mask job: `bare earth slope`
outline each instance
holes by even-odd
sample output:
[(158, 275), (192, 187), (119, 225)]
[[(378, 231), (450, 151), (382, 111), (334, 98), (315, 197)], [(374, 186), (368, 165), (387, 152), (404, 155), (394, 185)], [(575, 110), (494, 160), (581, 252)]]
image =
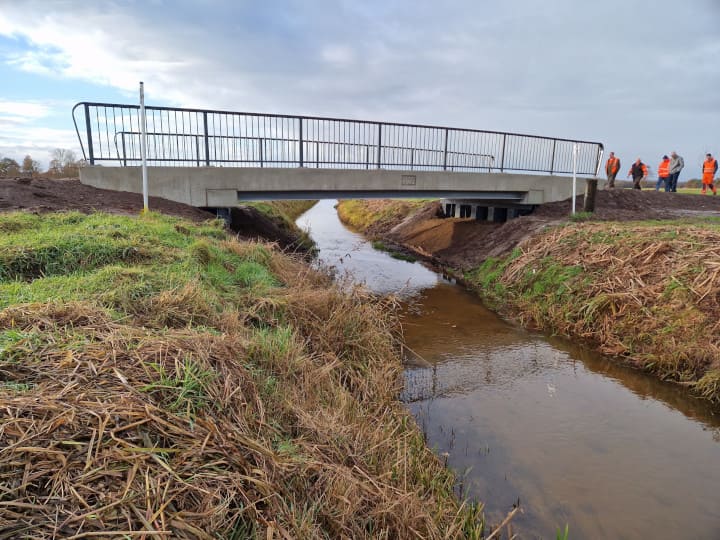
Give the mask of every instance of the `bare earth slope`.
[[(541, 205), (532, 215), (514, 219), (502, 224), (481, 222), (471, 219), (447, 219), (436, 217), (440, 209), (437, 202), (385, 231), (370, 231), (439, 261), (444, 265), (462, 269), (474, 268), (488, 257), (496, 257), (509, 252), (522, 241), (546, 227), (566, 219), (570, 212), (571, 200)], [(702, 215), (720, 215), (720, 198), (708, 196), (679, 194), (649, 191), (617, 190), (598, 192), (597, 207), (592, 219), (606, 221), (621, 221), (666, 219)], [(578, 197), (576, 208), (582, 208), (582, 197)]]
[[(66, 210), (74, 210), (86, 213), (94, 210), (124, 214), (136, 214), (143, 208), (142, 195), (134, 193), (104, 190), (82, 184), (78, 179), (17, 178), (0, 178), (0, 211), (27, 210), (41, 213)], [(214, 218), (212, 214), (191, 206), (155, 197), (150, 197), (149, 204), (151, 209), (164, 213), (197, 221)]]

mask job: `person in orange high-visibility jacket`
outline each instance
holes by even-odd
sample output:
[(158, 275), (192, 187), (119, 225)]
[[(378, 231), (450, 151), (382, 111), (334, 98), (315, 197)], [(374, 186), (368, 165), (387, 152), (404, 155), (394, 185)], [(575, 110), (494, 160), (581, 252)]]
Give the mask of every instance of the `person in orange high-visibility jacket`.
[(648, 175), (648, 169), (646, 165), (638, 158), (633, 164), (627, 176), (632, 176), (633, 182), (633, 189), (641, 190), (641, 181), (646, 179)]
[(670, 191), (670, 160), (668, 156), (664, 155), (662, 160), (658, 167), (658, 177), (656, 185), (656, 191), (659, 191), (660, 187), (664, 182), (665, 186), (665, 191), (668, 192)]
[(706, 154), (706, 159), (703, 163), (703, 169), (702, 184), (703, 182), (701, 193), (706, 194), (707, 187), (710, 187), (714, 195), (717, 195), (717, 190), (714, 184), (714, 178), (718, 168), (717, 159), (716, 161), (710, 153)]
[(609, 157), (607, 161), (606, 167), (607, 181), (607, 189), (613, 189), (615, 186), (615, 180), (618, 173), (621, 167), (621, 163), (619, 158), (615, 157), (614, 152), (610, 152)]

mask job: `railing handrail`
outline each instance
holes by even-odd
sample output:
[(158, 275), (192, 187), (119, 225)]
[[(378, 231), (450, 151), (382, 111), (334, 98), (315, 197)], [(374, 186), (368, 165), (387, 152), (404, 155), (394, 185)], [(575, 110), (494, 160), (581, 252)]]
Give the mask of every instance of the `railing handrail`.
[[(260, 113), (233, 111), (188, 108), (181, 108), (158, 106), (146, 106), (145, 110), (172, 111), (231, 115), (290, 119), (298, 119), (344, 122), (372, 125), (382, 125), (398, 127), (406, 127), (443, 130), (449, 130), (457, 132), (480, 133), (499, 135), (507, 135), (540, 139), (545, 140), (597, 145), (604, 149), (603, 144), (599, 142), (520, 133), (496, 131), (433, 125), (389, 122), (368, 120), (300, 115), (291, 115), (271, 113)], [(92, 102), (78, 102), (73, 108), (73, 118), (75, 109), (81, 105), (101, 107), (120, 107), (134, 109), (140, 109), (139, 105)]]
[[(295, 143), (299, 140), (292, 138), (264, 137), (258, 136), (240, 136), (218, 135), (208, 134), (208, 138), (243, 140), (275, 141), (284, 142), (291, 142)], [(303, 139), (303, 144), (319, 144), (370, 147), (375, 147), (375, 145), (370, 143), (340, 142), (309, 139)], [(205, 137), (205, 133), (181, 133), (159, 132), (146, 132), (147, 136), (189, 137)], [(425, 148), (383, 145), (384, 149), (426, 152), (435, 152), (442, 153), (445, 151), (439, 149)], [(447, 154), (474, 156), (495, 159), (494, 155), (490, 154), (463, 152), (448, 149)], [(140, 131), (117, 131), (114, 135), (141, 135)]]
[[(425, 156), (424, 162), (409, 165), (432, 168), (463, 167), (448, 162), (448, 156), (460, 156), (490, 158), (493, 169), (550, 173), (567, 172), (567, 146), (563, 146), (556, 159), (558, 143), (583, 145), (583, 163), (579, 174), (599, 174), (604, 147), (600, 142), (489, 130), (342, 118), (155, 106), (146, 106), (146, 110), (152, 114), (153, 126), (157, 126), (154, 113), (159, 111), (160, 131), (151, 131), (147, 135), (154, 137), (192, 137), (204, 139), (202, 160), (207, 167), (212, 163), (263, 163), (264, 155), (260, 149), (259, 159), (224, 159), (232, 149), (228, 146), (209, 145), (209, 141), (226, 139), (282, 141), (297, 144), (297, 158), (267, 159), (267, 163), (296, 163), (304, 167), (304, 149), (309, 144), (348, 148), (359, 147), (368, 150), (365, 165), (379, 168), (403, 166), (396, 157), (389, 157), (382, 152), (396, 150), (424, 152), (426, 156), (441, 155), (440, 161)], [(119, 134), (135, 135), (133, 128), (134, 113), (128, 115), (128, 111), (139, 111), (140, 105), (84, 101), (75, 104), (72, 110), (73, 121), (84, 158), (90, 162), (114, 160), (104, 149), (112, 137), (118, 158), (117, 138)], [(151, 161), (175, 161), (201, 162), (200, 149), (188, 158), (179, 159), (180, 143), (176, 142), (174, 159), (172, 144), (168, 147), (160, 140), (159, 145), (162, 154)], [(87, 153), (76, 118), (77, 107), (84, 107)], [(345, 154), (343, 159), (335, 158), (327, 163), (339, 165), (359, 165)], [(186, 124), (191, 133), (164, 132), (163, 118), (171, 130), (173, 117), (175, 128), (185, 130)], [(324, 131), (341, 140), (321, 140), (317, 134)], [(268, 154), (282, 153), (286, 156), (293, 151), (270, 148)], [(262, 136), (256, 132), (279, 135), (275, 137)], [(303, 136), (303, 126), (310, 128)], [(241, 128), (244, 124), (246, 132), (243, 137)], [(91, 107), (95, 118), (89, 118)], [(127, 121), (131, 131), (124, 129)], [(455, 148), (449, 147), (451, 137)], [(232, 121), (232, 136), (228, 126)], [(406, 134), (409, 142), (403, 146)], [(236, 136), (235, 125), (241, 135)], [(476, 164), (465, 168), (479, 168)], [(283, 131), (292, 138), (283, 137)], [(93, 136), (95, 126), (99, 132)], [(319, 163), (318, 159), (307, 163)]]

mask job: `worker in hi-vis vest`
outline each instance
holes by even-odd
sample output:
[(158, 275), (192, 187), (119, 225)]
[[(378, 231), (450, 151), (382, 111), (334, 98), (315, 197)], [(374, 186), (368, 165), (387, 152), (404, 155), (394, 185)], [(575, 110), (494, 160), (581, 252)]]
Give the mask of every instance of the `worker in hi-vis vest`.
[(621, 163), (619, 158), (615, 157), (614, 152), (610, 152), (609, 157), (607, 161), (606, 167), (607, 181), (607, 188), (612, 190), (615, 186), (615, 180), (618, 173), (621, 167)]
[(670, 192), (670, 158), (666, 155), (664, 155), (662, 160), (658, 167), (658, 177), (655, 190), (658, 191), (663, 183), (665, 184), (665, 192)]
[(717, 190), (714, 184), (714, 178), (718, 168), (717, 160), (709, 153), (706, 154), (706, 159), (703, 164), (702, 188), (701, 193), (706, 194), (707, 187), (710, 187), (714, 195), (717, 195)]

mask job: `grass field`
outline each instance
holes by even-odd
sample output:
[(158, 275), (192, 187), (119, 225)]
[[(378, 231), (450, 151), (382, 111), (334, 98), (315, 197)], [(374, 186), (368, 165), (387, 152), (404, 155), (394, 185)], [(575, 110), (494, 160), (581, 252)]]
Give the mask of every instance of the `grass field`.
[(122, 538), (482, 538), (484, 527), (480, 506), (459, 503), (454, 494), (454, 477), (426, 446), (421, 432), (397, 399), (401, 383), (400, 343), (393, 301), (372, 297), (360, 289), (342, 291), (325, 275), (263, 243), (237, 241), (228, 236), (219, 222), (194, 223), (151, 213), (138, 218), (101, 214), (64, 213), (43, 215), (18, 213), (0, 215), (0, 468), (1, 501), (0, 528), (5, 536), (42, 538), (112, 536)]

